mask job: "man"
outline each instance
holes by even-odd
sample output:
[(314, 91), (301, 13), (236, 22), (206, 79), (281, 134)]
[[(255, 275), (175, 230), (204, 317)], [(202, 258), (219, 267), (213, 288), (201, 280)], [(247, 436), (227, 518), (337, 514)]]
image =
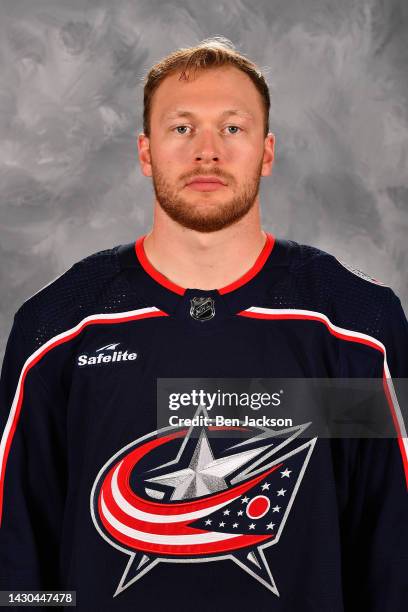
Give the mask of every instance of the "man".
[[(398, 611), (407, 610), (407, 442), (404, 422), (391, 377), (406, 377), (408, 370), (408, 326), (399, 300), (391, 289), (345, 267), (335, 257), (315, 248), (279, 239), (262, 230), (260, 220), (259, 179), (272, 173), (275, 138), (268, 130), (269, 96), (265, 80), (254, 64), (221, 40), (214, 39), (173, 53), (151, 69), (145, 82), (144, 131), (137, 140), (142, 174), (152, 178), (155, 195), (153, 228), (148, 235), (85, 258), (24, 303), (15, 316), (4, 359), (1, 382), (1, 494), (0, 561), (1, 589), (75, 589), (80, 610), (133, 610), (139, 608), (182, 610), (272, 610), (289, 612)], [(384, 439), (330, 438), (309, 435), (311, 423), (298, 421), (291, 427), (272, 427), (226, 419), (216, 426), (209, 418), (221, 405), (221, 388), (209, 398), (188, 382), (233, 380), (268, 379), (369, 378), (381, 380), (395, 435)], [(186, 379), (171, 397), (164, 422), (156, 408), (157, 399), (178, 379)], [(269, 420), (287, 390), (278, 388), (264, 414)], [(185, 405), (193, 406), (190, 421), (178, 418)]]

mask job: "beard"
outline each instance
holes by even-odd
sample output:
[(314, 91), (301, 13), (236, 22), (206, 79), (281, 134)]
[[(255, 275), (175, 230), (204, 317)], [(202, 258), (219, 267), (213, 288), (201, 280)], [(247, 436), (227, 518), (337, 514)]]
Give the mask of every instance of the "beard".
[[(192, 197), (183, 197), (177, 189), (167, 181), (161, 172), (152, 164), (152, 178), (155, 195), (160, 206), (173, 221), (188, 229), (204, 233), (219, 231), (235, 223), (244, 217), (254, 205), (256, 197), (259, 192), (262, 165), (261, 161), (255, 174), (240, 186), (239, 191), (226, 199), (219, 198), (219, 201), (211, 202), (211, 198), (216, 199), (222, 189), (212, 192), (196, 192), (191, 190)], [(212, 174), (217, 176), (216, 172), (212, 171)]]

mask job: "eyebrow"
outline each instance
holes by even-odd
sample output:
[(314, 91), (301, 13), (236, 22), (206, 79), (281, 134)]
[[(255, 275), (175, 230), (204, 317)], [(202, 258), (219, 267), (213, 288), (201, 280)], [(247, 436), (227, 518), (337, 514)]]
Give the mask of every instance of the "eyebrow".
[[(178, 110), (168, 112), (163, 115), (163, 119), (179, 117), (193, 118), (197, 116), (193, 112), (185, 110), (177, 109)], [(238, 109), (229, 109), (222, 112), (219, 117), (223, 118), (228, 116), (235, 115), (241, 116), (244, 118), (253, 119), (253, 115), (251, 113)]]

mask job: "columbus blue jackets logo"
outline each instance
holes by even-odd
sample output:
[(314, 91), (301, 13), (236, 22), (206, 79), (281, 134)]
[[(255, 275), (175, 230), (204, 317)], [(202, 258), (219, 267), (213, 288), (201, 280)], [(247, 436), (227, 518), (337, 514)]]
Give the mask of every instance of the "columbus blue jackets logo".
[[(100, 535), (111, 545), (130, 557), (112, 595), (118, 595), (139, 580), (159, 563), (197, 563), (229, 559), (279, 597), (279, 592), (264, 552), (267, 547), (277, 544), (284, 535), (285, 524), (295, 505), (295, 499), (317, 438), (305, 441), (296, 440), (309, 425), (305, 424), (278, 431), (265, 428), (201, 427), (166, 427), (132, 442), (117, 453), (103, 466), (96, 478), (91, 495), (91, 513), (94, 524)], [(196, 411), (209, 417), (203, 406)]]
[(201, 321), (205, 321), (210, 319), (215, 316), (215, 305), (214, 300), (210, 297), (193, 297), (190, 301), (190, 315), (195, 319)]

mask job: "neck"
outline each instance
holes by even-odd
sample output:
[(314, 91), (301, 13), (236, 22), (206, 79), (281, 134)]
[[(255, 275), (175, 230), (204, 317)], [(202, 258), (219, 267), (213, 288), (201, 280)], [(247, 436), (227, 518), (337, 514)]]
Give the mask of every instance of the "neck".
[(265, 243), (266, 235), (260, 224), (259, 205), (255, 205), (243, 219), (229, 227), (216, 232), (202, 233), (187, 229), (174, 222), (156, 205), (153, 227), (143, 242), (146, 256), (153, 267), (175, 284), (185, 288), (195, 288), (205, 290), (221, 288), (233, 282), (242, 276), (253, 266)]

